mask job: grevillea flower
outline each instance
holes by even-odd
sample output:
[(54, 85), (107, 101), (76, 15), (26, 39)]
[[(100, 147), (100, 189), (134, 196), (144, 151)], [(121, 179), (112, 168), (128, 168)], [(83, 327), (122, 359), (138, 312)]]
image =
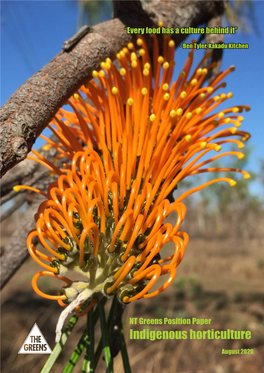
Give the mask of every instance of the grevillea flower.
[[(174, 60), (175, 44), (168, 36), (164, 38), (163, 56), (159, 56), (157, 38), (153, 36), (153, 65), (151, 60), (145, 40), (139, 37), (136, 46), (130, 43), (117, 54), (117, 65), (113, 64), (110, 58), (101, 63), (101, 70), (92, 73), (94, 79), (78, 90), (68, 102), (71, 111), (61, 108), (49, 126), (57, 138), (58, 144), (42, 136), (59, 154), (58, 158), (69, 159), (60, 168), (35, 151), (36, 158), (28, 157), (44, 165), (54, 174), (58, 175), (57, 181), (51, 183), (46, 193), (24, 186), (17, 186), (16, 190), (23, 188), (32, 189), (44, 195), (47, 199), (40, 204), (36, 217), (36, 228), (29, 233), (27, 243), (30, 254), (45, 270), (36, 274), (33, 279), (33, 288), (41, 297), (57, 300), (61, 306), (67, 307), (62, 313), (57, 326), (57, 340), (59, 339), (64, 318), (75, 309), (78, 316), (84, 314), (102, 297), (116, 294), (121, 302), (128, 303), (141, 298), (150, 298), (163, 292), (172, 282), (176, 275), (176, 269), (183, 257), (189, 236), (180, 229), (186, 210), (182, 200), (191, 194), (221, 180), (235, 186), (235, 180), (228, 178), (215, 179), (181, 194), (171, 205), (168, 198), (181, 180), (190, 175), (213, 171), (238, 171), (248, 178), (249, 174), (243, 170), (222, 168), (206, 168), (209, 163), (227, 155), (243, 156), (241, 152), (232, 151), (213, 156), (206, 160), (202, 160), (209, 152), (219, 152), (223, 143), (236, 143), (239, 149), (245, 147), (242, 141), (230, 138), (235, 134), (245, 140), (249, 139), (249, 133), (237, 130), (244, 118), (239, 114), (248, 106), (233, 107), (217, 112), (218, 106), (232, 97), (232, 93), (216, 93), (226, 85), (222, 81), (233, 67), (217, 75), (208, 87), (203, 86), (204, 79), (212, 64), (206, 69), (201, 67), (207, 57), (204, 57), (192, 74), (193, 50), (189, 54), (187, 60), (176, 81), (171, 83), (175, 64)], [(52, 276), (65, 282), (58, 296), (48, 295), (38, 289), (37, 280), (43, 276)], [(162, 255), (161, 250), (168, 241), (175, 245), (169, 256)], [(73, 281), (64, 275), (69, 271), (77, 271), (81, 276), (79, 281)], [(171, 212), (177, 212), (176, 224), (164, 222)], [(35, 236), (45, 250), (37, 249), (32, 241)], [(152, 289), (158, 279), (162, 279), (156, 290)], [(85, 311), (79, 312), (83, 303), (88, 305)]]

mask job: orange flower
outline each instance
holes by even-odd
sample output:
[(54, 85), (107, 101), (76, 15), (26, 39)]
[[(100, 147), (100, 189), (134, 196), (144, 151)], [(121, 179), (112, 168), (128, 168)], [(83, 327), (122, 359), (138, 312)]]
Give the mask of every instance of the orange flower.
[[(247, 141), (249, 134), (238, 129), (243, 118), (240, 114), (248, 106), (238, 106), (216, 112), (220, 104), (232, 97), (232, 93), (216, 93), (226, 85), (221, 82), (234, 67), (217, 75), (207, 88), (202, 85), (205, 77), (212, 64), (207, 69), (201, 68), (206, 57), (204, 57), (192, 74), (193, 51), (189, 53), (187, 60), (176, 81), (171, 83), (175, 64), (174, 59), (175, 43), (165, 36), (163, 56), (159, 56), (157, 39), (153, 35), (153, 66), (150, 58), (145, 40), (137, 38), (138, 49), (131, 43), (117, 54), (118, 69), (108, 57), (101, 65), (101, 70), (92, 73), (94, 79), (81, 88), (68, 102), (71, 111), (61, 108), (49, 126), (58, 139), (58, 144), (43, 136), (50, 146), (55, 147), (59, 154), (58, 158), (68, 159), (61, 169), (35, 151), (36, 158), (28, 157), (44, 165), (54, 174), (58, 174), (58, 180), (50, 184), (46, 193), (38, 191), (47, 197), (36, 214), (36, 229), (30, 232), (27, 242), (29, 253), (45, 270), (35, 275), (33, 279), (33, 289), (45, 298), (58, 300), (62, 306), (68, 306), (61, 316), (57, 330), (58, 336), (66, 316), (76, 308), (78, 316), (81, 305), (87, 300), (93, 301), (82, 314), (86, 313), (100, 297), (117, 293), (120, 301), (127, 303), (140, 298), (150, 298), (164, 291), (172, 282), (176, 275), (176, 267), (181, 263), (188, 240), (188, 234), (179, 230), (185, 215), (185, 206), (181, 201), (187, 196), (215, 182), (227, 181), (232, 187), (236, 182), (229, 178), (215, 179), (182, 194), (171, 204), (167, 198), (175, 189), (178, 183), (188, 176), (205, 172), (231, 170), (225, 168), (202, 168), (207, 164), (226, 155), (235, 155), (239, 158), (243, 157), (242, 153), (233, 151), (213, 156), (207, 160), (201, 160), (208, 152), (220, 150), (223, 143), (233, 142), (237, 144), (239, 149), (244, 147), (243, 142), (235, 139), (227, 139), (235, 134)], [(36, 280), (42, 276), (51, 276), (62, 280), (66, 283), (57, 296), (48, 295), (39, 290)], [(75, 270), (88, 281), (73, 281), (64, 276), (68, 270)], [(159, 253), (167, 242), (174, 243), (174, 250), (167, 258)], [(164, 222), (167, 216), (174, 211), (178, 214), (175, 225)], [(45, 250), (41, 251), (33, 245), (32, 240), (36, 236)], [(161, 276), (164, 281), (156, 291), (151, 289)], [(237, 169), (231, 169), (243, 174), (245, 178), (251, 177), (248, 173)], [(17, 190), (30, 187), (16, 186)]]

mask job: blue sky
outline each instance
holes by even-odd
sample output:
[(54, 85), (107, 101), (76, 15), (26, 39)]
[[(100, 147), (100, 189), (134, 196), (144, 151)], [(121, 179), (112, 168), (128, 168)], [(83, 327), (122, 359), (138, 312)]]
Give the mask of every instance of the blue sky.
[[(1, 8), (1, 105), (3, 105), (19, 86), (54, 57), (60, 51), (64, 41), (71, 37), (76, 31), (79, 14), (78, 4), (74, 1), (2, 1)], [(222, 66), (222, 70), (232, 65), (236, 65), (236, 71), (228, 76), (226, 80), (227, 84), (226, 92), (232, 91), (234, 93), (233, 104), (249, 104), (253, 110), (245, 114), (245, 120), (240, 128), (250, 132), (253, 136), (247, 144), (254, 148), (249, 165), (249, 169), (257, 172), (259, 165), (259, 157), (264, 158), (263, 146), (264, 130), (263, 110), (264, 102), (263, 88), (264, 78), (263, 66), (264, 54), (263, 48), (264, 26), (263, 20), (264, 10), (264, 1), (254, 1), (257, 22), (261, 35), (259, 36), (253, 33), (246, 35), (238, 31), (236, 35), (227, 35), (225, 42), (249, 43), (249, 50), (225, 50)], [(180, 71), (188, 52), (179, 48), (175, 55), (176, 65), (180, 67), (176, 71)], [(197, 60), (202, 57), (204, 51), (196, 51)], [(41, 143), (37, 142), (34, 147), (39, 147)], [(257, 183), (253, 189), (258, 190)]]

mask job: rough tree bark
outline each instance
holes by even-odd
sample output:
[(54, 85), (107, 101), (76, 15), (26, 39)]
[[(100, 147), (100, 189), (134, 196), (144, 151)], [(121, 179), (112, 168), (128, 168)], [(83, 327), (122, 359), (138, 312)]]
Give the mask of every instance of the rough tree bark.
[[(132, 40), (132, 36), (127, 34), (123, 27), (128, 26), (138, 27), (157, 26), (159, 21), (163, 21), (166, 27), (195, 27), (205, 24), (223, 14), (225, 1), (191, 1), (187, 0), (179, 1), (168, 0), (164, 1), (155, 0), (148, 4), (141, 0), (133, 1), (114, 1), (114, 19), (92, 27), (92, 32), (88, 34), (74, 47), (68, 52), (61, 52), (50, 62), (28, 80), (17, 90), (0, 110), (0, 139), (1, 143), (0, 156), (0, 171), (3, 175), (18, 163), (25, 159), (36, 139), (50, 121), (57, 111), (76, 90), (82, 84), (91, 78), (91, 72), (99, 67), (100, 62), (107, 57), (114, 57), (119, 50)], [(10, 239), (4, 250), (1, 259), (2, 263), (1, 284), (5, 284), (20, 266), (28, 255), (26, 248), (26, 236), (28, 231), (34, 227), (34, 212), (38, 209), (35, 201), (29, 208), (23, 223)], [(46, 186), (46, 170), (40, 164), (34, 165), (27, 160), (29, 168), (22, 164), (17, 166), (2, 179), (3, 196), (0, 203), (3, 203), (13, 197), (12, 185), (26, 183), (41, 188)], [(172, 34), (176, 47), (186, 38), (186, 34)], [(41, 186), (34, 181), (44, 181)]]
[[(116, 18), (93, 27), (92, 32), (87, 35), (69, 52), (60, 52), (55, 58), (29, 79), (17, 90), (0, 110), (1, 137), (0, 171), (3, 175), (17, 163), (25, 159), (36, 139), (50, 121), (57, 111), (82, 83), (90, 79), (92, 70), (97, 69), (101, 61), (108, 57), (112, 57), (131, 40), (132, 36), (127, 34), (123, 27), (129, 25), (135, 27), (157, 26), (158, 21), (163, 21), (167, 27), (186, 27), (191, 26), (196, 27), (223, 13), (224, 7), (222, 1), (182, 1), (178, 2), (166, 0), (168, 1), (155, 1), (150, 5), (140, 1), (114, 1), (114, 13)], [(182, 34), (171, 35), (178, 46), (187, 35)]]

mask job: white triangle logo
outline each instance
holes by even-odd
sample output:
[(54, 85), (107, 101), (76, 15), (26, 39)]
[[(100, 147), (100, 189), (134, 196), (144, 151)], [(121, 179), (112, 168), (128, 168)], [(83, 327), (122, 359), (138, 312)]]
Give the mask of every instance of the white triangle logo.
[(18, 354), (49, 354), (52, 352), (47, 342), (36, 323), (35, 323), (33, 327), (29, 333), (27, 337), (19, 351)]

